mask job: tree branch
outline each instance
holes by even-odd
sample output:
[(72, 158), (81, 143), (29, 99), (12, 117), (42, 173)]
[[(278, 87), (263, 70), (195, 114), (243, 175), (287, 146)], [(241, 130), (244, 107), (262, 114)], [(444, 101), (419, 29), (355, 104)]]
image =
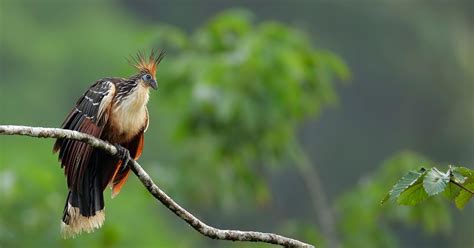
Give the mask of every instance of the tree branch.
[[(286, 247), (315, 247), (297, 240), (271, 233), (266, 233), (251, 231), (229, 230), (218, 229), (208, 225), (200, 220), (178, 204), (157, 186), (145, 170), (134, 160), (131, 157), (128, 165), (151, 194), (176, 215), (185, 221), (196, 230), (207, 237), (214, 239), (236, 241), (245, 241), (269, 243), (279, 245)], [(117, 151), (116, 147), (107, 142), (96, 138), (90, 135), (75, 131), (56, 128), (33, 127), (27, 126), (5, 125), (0, 125), (0, 134), (5, 135), (20, 135), (44, 138), (59, 138), (77, 140), (88, 144), (95, 148), (101, 149), (116, 157)]]
[(450, 183), (451, 182), (459, 187), (464, 190), (468, 192), (473, 195), (474, 195), (474, 191), (471, 190), (467, 188), (463, 185), (459, 183), (452, 179), (450, 179)]
[(320, 225), (323, 234), (328, 240), (327, 247), (336, 248), (341, 246), (335, 227), (335, 223), (334, 214), (328, 202), (328, 198), (326, 194), (317, 169), (313, 163), (312, 165), (309, 159), (301, 148), (298, 143), (294, 142), (293, 149), (291, 155), (295, 163), (297, 169), (307, 189)]

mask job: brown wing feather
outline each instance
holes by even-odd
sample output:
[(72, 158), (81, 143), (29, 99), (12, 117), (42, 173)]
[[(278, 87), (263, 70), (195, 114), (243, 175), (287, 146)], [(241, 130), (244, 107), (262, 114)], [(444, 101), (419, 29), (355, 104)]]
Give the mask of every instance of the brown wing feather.
[[(113, 83), (107, 80), (101, 80), (92, 85), (77, 102), (75, 107), (70, 113), (62, 125), (62, 128), (73, 130), (92, 135), (99, 138), (107, 121), (113, 97), (115, 93), (115, 87)], [(75, 187), (77, 189), (82, 188), (78, 179), (82, 177), (92, 154), (93, 148), (85, 143), (77, 141), (65, 139), (58, 139), (53, 148), (54, 153), (59, 151), (59, 159), (67, 177), (67, 183), (69, 188)]]

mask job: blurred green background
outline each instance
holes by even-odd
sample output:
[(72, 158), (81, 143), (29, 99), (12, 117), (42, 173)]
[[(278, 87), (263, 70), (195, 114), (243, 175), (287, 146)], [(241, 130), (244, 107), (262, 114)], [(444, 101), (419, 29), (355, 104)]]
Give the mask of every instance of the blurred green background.
[[(163, 48), (168, 52), (157, 73), (159, 89), (152, 92), (149, 110), (151, 119), (141, 164), (165, 191), (184, 207), (211, 225), (226, 228), (275, 232), (313, 243), (320, 247), (473, 247), (474, 208), (471, 203), (461, 212), (442, 198), (432, 199), (416, 207), (401, 207), (391, 203), (380, 207), (379, 202), (401, 175), (414, 168), (453, 164), (472, 168), (474, 160), (474, 3), (470, 0), (442, 1), (198, 1), (24, 1), (0, 0), (0, 123), (58, 127), (79, 96), (97, 79), (108, 76), (129, 76), (135, 72), (125, 59), (140, 49)], [(208, 240), (193, 230), (150, 196), (133, 175), (119, 196), (112, 200), (106, 196), (106, 222), (101, 230), (70, 240), (60, 239), (59, 226), (66, 195), (65, 180), (55, 155), (50, 154), (53, 140), (1, 136), (0, 141), (0, 247), (271, 247), (267, 245)]]

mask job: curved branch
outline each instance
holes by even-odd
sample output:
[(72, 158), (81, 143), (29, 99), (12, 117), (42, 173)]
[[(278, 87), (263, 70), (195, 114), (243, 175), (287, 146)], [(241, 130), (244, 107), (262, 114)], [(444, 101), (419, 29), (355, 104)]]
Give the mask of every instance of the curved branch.
[[(239, 241), (264, 242), (289, 247), (315, 247), (297, 240), (271, 233), (266, 233), (251, 231), (229, 230), (218, 229), (208, 225), (200, 220), (178, 204), (157, 186), (145, 170), (134, 160), (131, 157), (128, 165), (151, 194), (175, 214), (186, 222), (197, 231), (206, 236), (213, 239)], [(44, 138), (59, 138), (77, 140), (88, 144), (95, 148), (101, 149), (116, 157), (117, 151), (116, 147), (107, 142), (96, 138), (90, 135), (75, 131), (56, 128), (33, 127), (27, 126), (5, 125), (0, 125), (0, 134), (5, 135), (20, 135)]]

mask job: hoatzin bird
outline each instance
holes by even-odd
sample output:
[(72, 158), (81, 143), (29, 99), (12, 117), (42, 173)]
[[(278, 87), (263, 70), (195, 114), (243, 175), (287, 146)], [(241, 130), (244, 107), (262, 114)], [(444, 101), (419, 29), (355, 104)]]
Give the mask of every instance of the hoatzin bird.
[(67, 185), (69, 190), (62, 219), (61, 232), (65, 238), (74, 237), (83, 231), (90, 232), (101, 227), (105, 218), (103, 192), (109, 184), (112, 189), (112, 197), (118, 194), (128, 177), (131, 168), (126, 166), (129, 156), (136, 160), (141, 156), (144, 143), (144, 133), (148, 126), (149, 119), (146, 105), (149, 99), (149, 88), (157, 89), (157, 83), (155, 74), (157, 66), (164, 57), (164, 53), (153, 50), (149, 57), (140, 51), (132, 61), (139, 73), (127, 78), (109, 77), (98, 80), (80, 97), (75, 106), (62, 124), (62, 128), (86, 133), (116, 145), (120, 154), (119, 158), (114, 157), (99, 149), (96, 149), (85, 143), (78, 141), (66, 139), (58, 139), (54, 145), (53, 152), (59, 151), (59, 160), (67, 178)]

